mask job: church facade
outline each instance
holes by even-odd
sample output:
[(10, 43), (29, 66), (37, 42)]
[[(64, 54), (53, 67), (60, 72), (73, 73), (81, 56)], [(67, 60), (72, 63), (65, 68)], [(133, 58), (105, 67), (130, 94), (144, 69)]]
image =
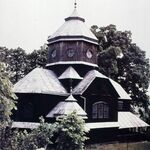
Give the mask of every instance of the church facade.
[(40, 116), (44, 116), (47, 122), (54, 122), (57, 117), (67, 115), (74, 111), (76, 111), (79, 116), (86, 120), (86, 128), (91, 132), (91, 137), (98, 138), (93, 136), (98, 135), (113, 137), (110, 133), (114, 134), (114, 138), (118, 132), (120, 133), (129, 130), (133, 131), (146, 129), (149, 125), (132, 113), (130, 111), (130, 104), (132, 100), (123, 88), (118, 83), (99, 72), (97, 61), (98, 39), (94, 35), (85, 25), (85, 19), (79, 16), (75, 7), (71, 16), (67, 17), (63, 25), (52, 35), (48, 37), (48, 62), (44, 69), (42, 68), (36, 68), (15, 84), (13, 89), (18, 97), (18, 110), (15, 117), (14, 127), (27, 128), (34, 128), (34, 125), (37, 123)]

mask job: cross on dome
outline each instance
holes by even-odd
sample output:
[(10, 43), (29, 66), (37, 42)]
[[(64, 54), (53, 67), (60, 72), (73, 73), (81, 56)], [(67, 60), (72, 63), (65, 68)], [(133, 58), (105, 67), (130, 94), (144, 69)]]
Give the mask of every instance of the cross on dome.
[(75, 0), (74, 5), (75, 10), (77, 7), (77, 1)]

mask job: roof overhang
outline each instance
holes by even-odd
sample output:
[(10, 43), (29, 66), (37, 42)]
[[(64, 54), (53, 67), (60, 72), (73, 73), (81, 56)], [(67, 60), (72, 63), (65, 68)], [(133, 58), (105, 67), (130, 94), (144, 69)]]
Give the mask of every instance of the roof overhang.
[[(100, 129), (116, 128), (120, 129), (124, 129), (141, 128), (146, 128), (150, 126), (150, 125), (146, 123), (135, 115), (130, 112), (118, 112), (118, 122), (94, 122), (86, 123), (85, 125), (85, 129), (89, 131), (89, 130)], [(12, 124), (12, 128), (16, 128), (31, 129), (37, 128), (40, 124), (41, 123), (29, 122), (13, 122)]]
[(77, 36), (78, 35), (75, 36), (71, 35), (73, 36), (69, 35), (71, 36), (58, 36), (54, 38), (48, 38), (48, 45), (52, 44), (53, 43), (65, 41), (83, 41), (98, 45), (99, 45), (98, 42), (99, 41), (88, 37), (79, 35)]
[(82, 61), (60, 61), (58, 62), (50, 63), (45, 66), (48, 67), (59, 65), (79, 65), (77, 64), (82, 65), (90, 66), (94, 68), (98, 68), (98, 65), (96, 64), (91, 63)]

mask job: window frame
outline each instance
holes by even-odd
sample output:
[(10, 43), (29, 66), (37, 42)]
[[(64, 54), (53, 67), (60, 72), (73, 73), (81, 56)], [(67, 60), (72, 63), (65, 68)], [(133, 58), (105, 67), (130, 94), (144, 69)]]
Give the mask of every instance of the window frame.
[(94, 103), (92, 106), (92, 118), (95, 119), (108, 119), (109, 117), (109, 106), (107, 102), (103, 101), (101, 101)]

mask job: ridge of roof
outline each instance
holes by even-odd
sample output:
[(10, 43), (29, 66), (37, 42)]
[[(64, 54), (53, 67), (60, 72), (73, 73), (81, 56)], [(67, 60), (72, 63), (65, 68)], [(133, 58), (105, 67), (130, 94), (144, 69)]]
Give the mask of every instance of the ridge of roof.
[(70, 102), (76, 102), (77, 101), (73, 96), (71, 93), (67, 99), (65, 99), (65, 101)]

